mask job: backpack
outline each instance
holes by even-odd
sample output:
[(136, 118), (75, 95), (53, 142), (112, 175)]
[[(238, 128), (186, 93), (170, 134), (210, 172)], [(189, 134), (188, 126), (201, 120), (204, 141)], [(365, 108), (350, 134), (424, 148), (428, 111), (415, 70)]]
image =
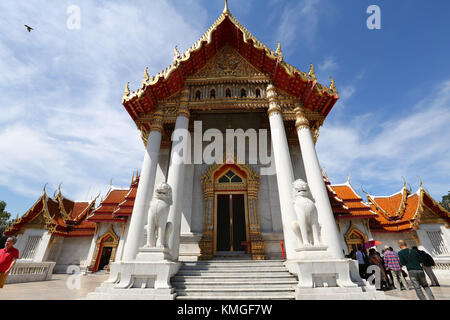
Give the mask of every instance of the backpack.
[(430, 267), (435, 266), (435, 263), (433, 259), (429, 254), (424, 251), (420, 251), (424, 265), (425, 266)]

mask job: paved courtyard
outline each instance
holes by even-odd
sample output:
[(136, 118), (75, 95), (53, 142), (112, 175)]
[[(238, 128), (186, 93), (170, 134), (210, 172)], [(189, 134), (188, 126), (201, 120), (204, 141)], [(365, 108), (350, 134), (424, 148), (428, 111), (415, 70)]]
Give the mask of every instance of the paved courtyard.
[[(106, 275), (88, 275), (80, 277), (79, 288), (68, 289), (74, 285), (69, 275), (61, 274), (54, 274), (53, 279), (49, 281), (12, 284), (5, 285), (3, 289), (0, 289), (0, 300), (75, 300), (84, 298), (104, 281), (109, 277)], [(432, 291), (437, 300), (450, 300), (450, 279), (439, 279), (442, 287), (432, 287)], [(395, 298), (413, 300), (418, 300), (414, 290), (400, 292), (392, 291), (387, 291), (386, 294)]]

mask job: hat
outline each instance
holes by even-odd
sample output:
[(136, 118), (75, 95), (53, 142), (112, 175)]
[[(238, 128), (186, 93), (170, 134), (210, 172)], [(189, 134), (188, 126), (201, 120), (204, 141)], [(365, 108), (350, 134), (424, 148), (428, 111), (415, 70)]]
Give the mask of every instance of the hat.
[(389, 248), (390, 247), (386, 245), (385, 247), (384, 245), (384, 249), (388, 250)]

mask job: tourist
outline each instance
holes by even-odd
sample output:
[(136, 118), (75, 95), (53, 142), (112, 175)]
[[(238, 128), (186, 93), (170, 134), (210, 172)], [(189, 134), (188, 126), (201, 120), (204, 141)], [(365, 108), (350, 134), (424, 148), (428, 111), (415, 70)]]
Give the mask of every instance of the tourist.
[(416, 250), (409, 249), (405, 241), (403, 240), (399, 240), (398, 243), (401, 250), (398, 254), (401, 264), (406, 266), (409, 274), (410, 279), (413, 285), (417, 295), (420, 300), (426, 300), (426, 298), (422, 291), (422, 287), (430, 300), (436, 300), (428, 284), (426, 279), (425, 274), (420, 264), (422, 261), (419, 254)]
[[(384, 257), (385, 266), (388, 271), (392, 273), (394, 286), (397, 290), (405, 290), (409, 289), (406, 280), (403, 275), (402, 272), (402, 267), (400, 263), (400, 260), (396, 252), (393, 251), (391, 247), (385, 247), (386, 250), (383, 257)], [(401, 283), (403, 286), (403, 288), (401, 288)]]
[(367, 262), (367, 256), (365, 252), (364, 253), (362, 247), (358, 247), (358, 250), (355, 255), (356, 255), (356, 259), (358, 262), (359, 268), (359, 272), (360, 276), (362, 279), (366, 279)]
[(3, 288), (4, 284), (9, 273), (15, 264), (17, 259), (19, 258), (19, 250), (13, 247), (16, 242), (17, 241), (15, 237), (9, 237), (6, 241), (4, 248), (0, 250), (0, 288)]
[(387, 249), (387, 246), (384, 246), (386, 247), (382, 250), (381, 257), (382, 261), (385, 273), (386, 273), (388, 285), (390, 288), (394, 287), (394, 281), (392, 273), (390, 269), (388, 268), (384, 259), (384, 255)]
[(435, 263), (433, 259), (429, 254), (422, 250), (420, 250), (415, 246), (411, 249), (417, 250), (423, 262), (423, 268), (425, 272), (428, 276), (430, 278), (431, 284), (430, 286), (440, 286), (439, 282), (438, 282), (437, 278), (432, 269), (433, 266), (435, 266)]
[(380, 271), (381, 290), (389, 289), (388, 288), (386, 280), (386, 275), (384, 267), (380, 254), (373, 248), (372, 247), (369, 251), (369, 265), (374, 265), (378, 267)]

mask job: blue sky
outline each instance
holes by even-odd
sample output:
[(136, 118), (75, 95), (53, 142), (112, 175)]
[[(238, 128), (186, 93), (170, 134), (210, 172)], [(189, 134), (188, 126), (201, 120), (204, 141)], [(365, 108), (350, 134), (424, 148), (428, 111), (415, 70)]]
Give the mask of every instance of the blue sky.
[[(36, 1), (1, 0), (0, 6), (0, 199), (8, 203), (7, 211), (22, 215), (42, 193), (44, 183), (50, 195), (62, 183), (63, 193), (75, 200), (90, 200), (99, 192), (105, 193), (111, 179), (116, 186), (128, 187), (133, 172), (141, 167), (143, 152), (139, 133), (120, 102), (125, 83), (129, 81), (132, 91), (139, 87), (146, 66), (151, 76), (171, 64), (175, 44), (183, 53), (200, 37), (222, 12), (224, 0)], [(334, 77), (341, 97), (323, 126), (317, 147), (320, 161), (333, 183), (344, 183), (349, 175), (356, 190), (364, 189), (374, 195), (389, 195), (401, 189), (403, 176), (414, 191), (418, 188), (420, 175), (426, 189), (438, 200), (450, 189), (450, 35), (447, 14), (450, 10), (450, 2), (442, 0), (432, 2), (405, 0), (389, 1), (333, 0), (229, 0), (230, 10), (237, 19), (260, 40), (273, 49), (281, 42), (286, 62), (308, 72), (310, 62), (315, 64), (319, 82), (329, 85), (330, 76)], [(366, 25), (368, 5), (377, 4), (381, 10), (381, 30), (369, 30)], [(81, 29), (73, 30), (67, 29), (68, 7), (74, 3), (81, 9)], [(25, 31), (24, 23), (36, 28), (31, 34)]]

